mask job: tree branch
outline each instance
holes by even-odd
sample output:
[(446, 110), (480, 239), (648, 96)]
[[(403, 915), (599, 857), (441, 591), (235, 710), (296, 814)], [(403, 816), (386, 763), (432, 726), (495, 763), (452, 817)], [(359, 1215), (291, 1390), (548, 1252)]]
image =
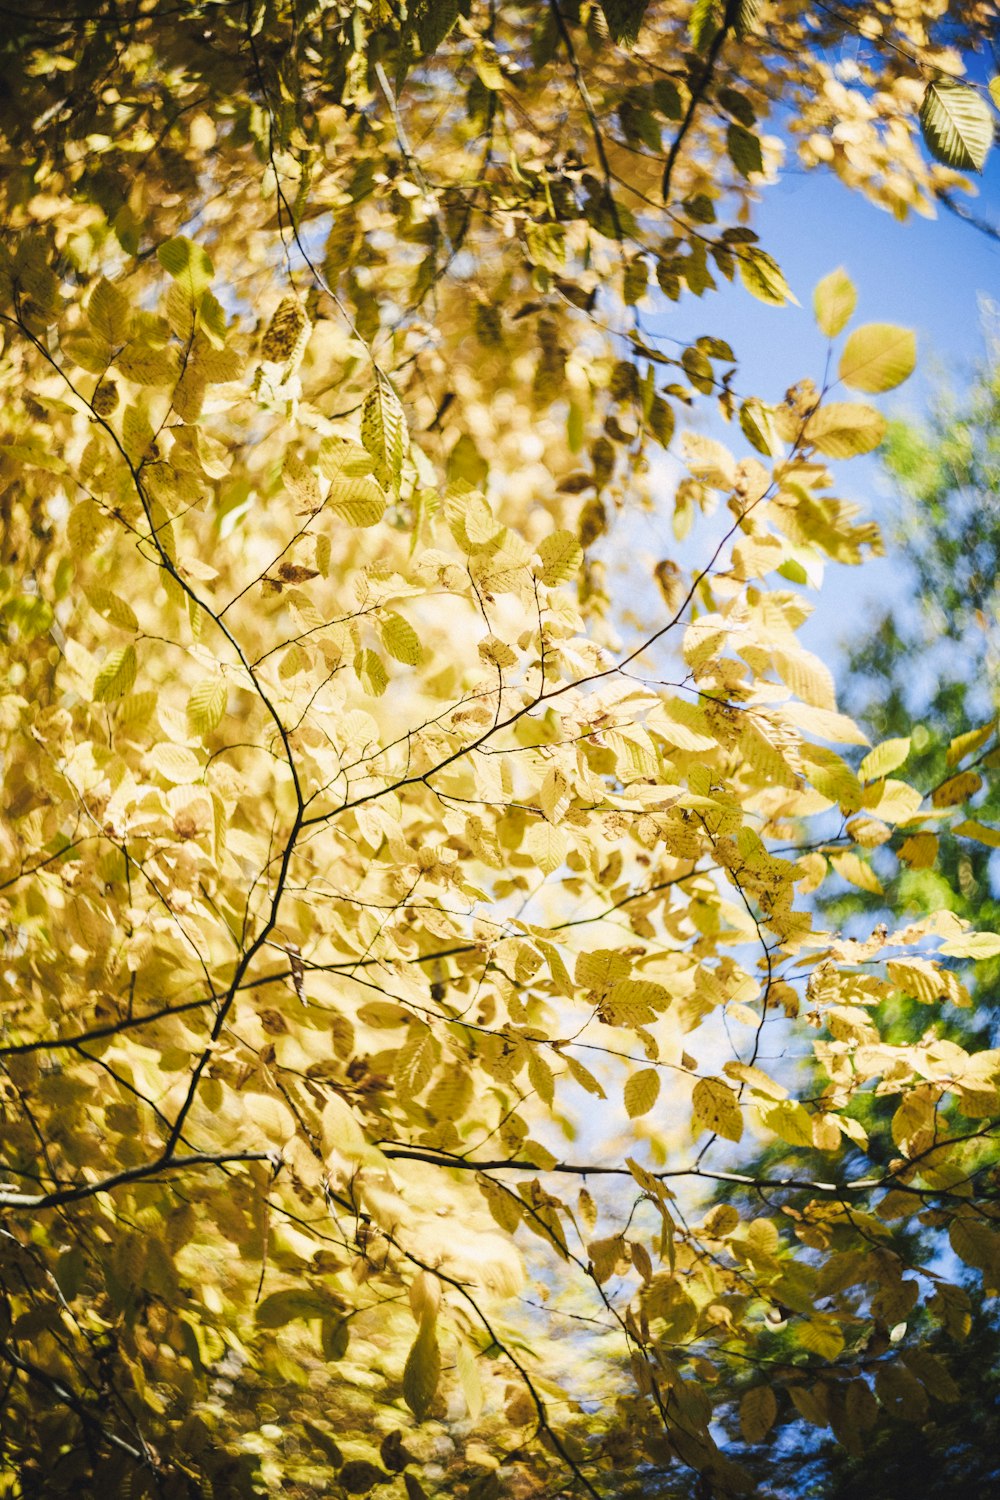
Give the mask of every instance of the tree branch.
[[(651, 1172), (650, 1176), (659, 1181), (678, 1179), (699, 1179), (745, 1187), (764, 1192), (778, 1189), (807, 1191), (835, 1198), (864, 1196), (873, 1192), (894, 1190), (925, 1198), (953, 1200), (969, 1203), (968, 1195), (941, 1188), (920, 1188), (904, 1182), (891, 1174), (832, 1182), (790, 1176), (772, 1177), (757, 1177), (742, 1173), (691, 1166)], [(396, 1143), (376, 1144), (387, 1159), (406, 1160), (410, 1159), (464, 1171), (486, 1172), (512, 1170), (532, 1172), (538, 1174), (557, 1173), (585, 1178), (589, 1176), (633, 1176), (629, 1167), (597, 1163), (579, 1163), (559, 1162), (545, 1168), (527, 1158), (475, 1160), (443, 1152)], [(1000, 1201), (999, 1192), (977, 1194), (979, 1200)]]
[(242, 1162), (265, 1161), (273, 1164), (281, 1158), (274, 1152), (255, 1151), (232, 1153), (197, 1153), (181, 1156), (165, 1154), (155, 1161), (132, 1167), (94, 1182), (55, 1189), (41, 1194), (24, 1194), (4, 1189), (0, 1191), (0, 1209), (47, 1209), (88, 1198), (136, 1182), (155, 1177), (165, 1172), (173, 1172), (208, 1166), (223, 1166)]

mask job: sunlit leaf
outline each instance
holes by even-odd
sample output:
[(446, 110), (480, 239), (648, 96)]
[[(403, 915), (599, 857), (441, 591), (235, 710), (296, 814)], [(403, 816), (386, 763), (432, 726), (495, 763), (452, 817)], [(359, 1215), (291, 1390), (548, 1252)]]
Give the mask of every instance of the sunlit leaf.
[(920, 121), (925, 141), (932, 155), (949, 166), (964, 170), (981, 171), (993, 139), (993, 119), (988, 106), (978, 91), (966, 85), (941, 79), (928, 84), (920, 111)]

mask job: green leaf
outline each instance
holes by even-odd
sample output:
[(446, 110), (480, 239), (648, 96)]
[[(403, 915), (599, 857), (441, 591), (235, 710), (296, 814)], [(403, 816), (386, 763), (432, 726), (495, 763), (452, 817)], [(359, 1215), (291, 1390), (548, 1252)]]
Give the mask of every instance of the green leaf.
[(601, 8), (607, 21), (610, 34), (615, 43), (622, 46), (631, 47), (636, 42), (648, 4), (648, 0), (601, 0)]
[(814, 290), (813, 301), (815, 318), (820, 330), (829, 338), (837, 337), (854, 312), (857, 300), (856, 288), (844, 268), (839, 267), (820, 280)]
[(110, 702), (123, 697), (131, 691), (135, 681), (137, 670), (137, 659), (134, 646), (128, 645), (110, 652), (104, 661), (95, 678), (93, 690), (93, 700), (99, 702)]
[(810, 418), (805, 427), (804, 438), (821, 453), (832, 458), (847, 458), (872, 451), (881, 443), (885, 436), (888, 425), (885, 418), (873, 408), (859, 403), (835, 403), (824, 405)]
[(990, 79), (989, 88), (989, 93), (994, 104), (1000, 111), (1000, 76)]
[(752, 132), (737, 124), (730, 124), (727, 133), (727, 148), (729, 156), (742, 176), (746, 178), (753, 172), (759, 173), (763, 171), (763, 161), (760, 140)]
[(165, 242), (158, 248), (157, 257), (164, 270), (181, 285), (194, 306), (200, 302), (201, 296), (210, 286), (213, 274), (213, 265), (205, 250), (189, 239), (181, 236)]
[(719, 0), (695, 0), (689, 22), (689, 35), (696, 50), (703, 51), (715, 36), (722, 23), (722, 10)]
[(927, 147), (936, 159), (953, 168), (981, 172), (993, 139), (993, 118), (986, 102), (977, 90), (956, 82), (938, 81), (928, 85), (920, 111), (920, 122)]
[(849, 337), (842, 354), (838, 371), (840, 379), (851, 388), (867, 393), (881, 393), (897, 387), (912, 374), (916, 361), (916, 341), (914, 332), (895, 325), (872, 323), (856, 328)]
[(427, 1321), (422, 1326), (408, 1354), (403, 1375), (403, 1393), (405, 1401), (418, 1422), (422, 1422), (428, 1414), (437, 1391), (441, 1368), (440, 1353), (433, 1323)]
[(635, 1073), (627, 1080), (624, 1090), (624, 1104), (630, 1118), (635, 1118), (648, 1112), (656, 1102), (660, 1091), (660, 1077), (656, 1069), (648, 1068)]
[(652, 84), (651, 93), (653, 102), (657, 110), (667, 119), (673, 121), (678, 121), (682, 119), (684, 114), (684, 104), (679, 90), (676, 84), (669, 78), (659, 78)]

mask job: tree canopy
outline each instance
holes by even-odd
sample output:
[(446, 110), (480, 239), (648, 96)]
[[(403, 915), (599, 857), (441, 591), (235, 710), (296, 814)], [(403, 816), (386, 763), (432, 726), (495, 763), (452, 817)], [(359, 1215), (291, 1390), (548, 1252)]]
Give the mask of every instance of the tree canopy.
[[(835, 269), (815, 288), (815, 317), (831, 348), (826, 371), (791, 370), (783, 401), (744, 391), (726, 330), (697, 332), (721, 279), (776, 307), (792, 293), (753, 226), (754, 205), (791, 149), (903, 218), (964, 193), (990, 148), (997, 86), (981, 76), (992, 4), (781, 7), (752, 1), (533, 5), (165, 0), (59, 9), (25, 0), (3, 8), (0, 215), (0, 619), (8, 671), (2, 700), (0, 1354), (4, 1494), (512, 1496), (738, 1494), (754, 1484), (740, 1453), (802, 1418), (856, 1449), (883, 1413), (916, 1421), (958, 1394), (939, 1346), (970, 1331), (968, 1274), (989, 1294), (1000, 1285), (996, 1152), (1000, 1051), (953, 1021), (1000, 939), (948, 899), (831, 920), (826, 896), (934, 869), (943, 831), (996, 848), (979, 771), (997, 755), (995, 718), (950, 737), (941, 772), (926, 777), (903, 730), (875, 743), (838, 707), (830, 668), (797, 641), (825, 562), (858, 563), (882, 546), (876, 525), (837, 493), (833, 464), (879, 447), (888, 422), (873, 403), (915, 368), (910, 330), (854, 321), (855, 286)], [(664, 555), (643, 561), (629, 541), (637, 514), (655, 516)], [(676, 335), (653, 337), (649, 312), (673, 302)], [(739, 1434), (719, 1420), (737, 1397)]]
[[(995, 333), (987, 326), (991, 360), (979, 368), (968, 392), (936, 391), (928, 423), (894, 420), (881, 459), (894, 484), (887, 523), (897, 585), (893, 599), (880, 604), (860, 634), (856, 628), (840, 695), (873, 740), (910, 736), (909, 773), (922, 784), (936, 785), (947, 773), (950, 741), (982, 731), (996, 697), (996, 610), (990, 598), (1000, 537), (997, 502), (1000, 474), (995, 463), (997, 382)], [(955, 1386), (951, 1401), (937, 1401), (916, 1421), (891, 1416), (868, 1434), (820, 1430), (803, 1419), (782, 1434), (781, 1446), (764, 1442), (746, 1456), (761, 1494), (843, 1500), (874, 1492), (883, 1500), (963, 1494), (985, 1500), (996, 1491), (1000, 1448), (995, 1437), (1000, 1348), (996, 1303), (966, 1274), (971, 1328), (959, 1345), (946, 1330), (933, 1328), (920, 1312), (908, 1321), (901, 1347), (924, 1343), (946, 1359)], [(995, 768), (988, 755), (977, 768), (985, 783), (976, 796), (977, 833), (960, 823), (942, 826), (934, 865), (886, 864), (882, 889), (830, 888), (819, 897), (828, 920), (840, 925), (877, 922), (893, 911), (923, 916), (942, 905), (991, 932), (1000, 926), (991, 846), (982, 840), (983, 830), (997, 821)], [(996, 1045), (999, 1025), (995, 997), (997, 959), (978, 964), (972, 987), (972, 1004), (938, 1019), (938, 1033), (967, 1049)], [(883, 1012), (883, 1032), (896, 1041), (916, 1042), (926, 1028), (926, 1007), (900, 993)], [(893, 1099), (864, 1102), (869, 1155), (892, 1156)], [(941, 1229), (916, 1215), (897, 1230), (896, 1249), (912, 1261), (926, 1257)], [(789, 1147), (775, 1140), (764, 1147), (752, 1171), (771, 1172), (788, 1165)], [(737, 1431), (739, 1388), (734, 1384), (729, 1405), (716, 1415)], [(818, 1153), (809, 1171), (823, 1171)]]

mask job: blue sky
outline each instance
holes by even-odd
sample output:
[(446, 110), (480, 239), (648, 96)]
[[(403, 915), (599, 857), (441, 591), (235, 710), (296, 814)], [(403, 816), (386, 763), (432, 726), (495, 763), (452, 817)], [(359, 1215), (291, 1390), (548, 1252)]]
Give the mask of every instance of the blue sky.
[[(846, 188), (827, 171), (805, 172), (791, 165), (777, 184), (763, 191), (754, 221), (763, 246), (776, 257), (800, 305), (775, 308), (756, 302), (737, 281), (695, 304), (691, 298), (648, 319), (649, 328), (678, 338), (722, 331), (739, 359), (738, 389), (779, 401), (790, 384), (802, 377), (822, 378), (827, 345), (812, 316), (812, 289), (820, 277), (844, 264), (859, 290), (855, 322), (884, 321), (915, 328), (918, 336), (918, 370), (908, 383), (880, 401), (886, 413), (920, 416), (935, 382), (945, 378), (954, 389), (963, 386), (984, 351), (979, 295), (1000, 299), (1000, 243), (973, 229), (942, 207), (935, 221), (913, 215), (903, 224)], [(848, 633), (860, 632), (875, 603), (905, 593), (905, 582), (889, 546), (888, 558), (861, 568), (830, 567), (813, 617), (803, 633), (803, 642), (832, 662)], [(837, 466), (838, 494), (858, 502), (891, 532), (895, 507), (892, 494), (875, 456)], [(978, 216), (1000, 224), (1000, 146), (992, 152), (978, 197), (960, 199)]]

